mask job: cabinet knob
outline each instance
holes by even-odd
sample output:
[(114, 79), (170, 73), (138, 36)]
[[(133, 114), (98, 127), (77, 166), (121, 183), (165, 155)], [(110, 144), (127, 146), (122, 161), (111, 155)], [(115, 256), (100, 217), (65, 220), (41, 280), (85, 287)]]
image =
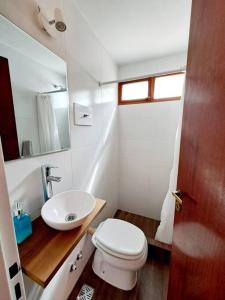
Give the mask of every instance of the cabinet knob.
[(77, 255), (77, 260), (83, 259), (82, 258), (83, 256), (82, 251), (79, 251)]
[(70, 268), (70, 272), (72, 272), (76, 270), (77, 269), (76, 262), (75, 262), (71, 264)]

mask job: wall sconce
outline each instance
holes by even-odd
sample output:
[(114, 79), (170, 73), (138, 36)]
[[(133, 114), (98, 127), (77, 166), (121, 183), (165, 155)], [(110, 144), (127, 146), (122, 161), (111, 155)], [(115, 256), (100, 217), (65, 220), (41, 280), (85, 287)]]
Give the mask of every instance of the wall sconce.
[(54, 18), (49, 20), (49, 17), (47, 17), (47, 14), (43, 7), (42, 7), (38, 5), (38, 18), (41, 28), (49, 34), (49, 35), (54, 37), (56, 34), (55, 30), (57, 30), (61, 32), (64, 32), (66, 29), (66, 25), (63, 19), (61, 11), (59, 8), (55, 8), (54, 13)]

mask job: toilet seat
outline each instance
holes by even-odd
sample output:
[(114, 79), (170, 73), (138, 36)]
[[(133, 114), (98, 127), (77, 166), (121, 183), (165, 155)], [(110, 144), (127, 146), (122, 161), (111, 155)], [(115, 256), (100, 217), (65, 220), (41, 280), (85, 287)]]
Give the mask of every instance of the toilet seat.
[(128, 260), (134, 260), (138, 259), (142, 256), (145, 249), (146, 241), (145, 235), (139, 228), (132, 224), (122, 220), (109, 218), (98, 226), (98, 227), (92, 238), (93, 243), (96, 247), (109, 254), (116, 257)]

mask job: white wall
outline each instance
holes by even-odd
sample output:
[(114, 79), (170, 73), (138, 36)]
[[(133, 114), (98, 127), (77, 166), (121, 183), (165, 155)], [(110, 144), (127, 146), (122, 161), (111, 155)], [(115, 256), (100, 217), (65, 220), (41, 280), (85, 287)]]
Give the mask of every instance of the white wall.
[(161, 57), (151, 59), (131, 64), (125, 65), (120, 66), (118, 70), (118, 76), (120, 80), (136, 77), (149, 75), (162, 72), (166, 72), (170, 71), (183, 69), (186, 67), (187, 53), (188, 52), (179, 52), (181, 53), (176, 53), (172, 55)]
[[(168, 188), (169, 176), (172, 165), (175, 135), (178, 124), (179, 110), (179, 101), (173, 101), (171, 102), (165, 102), (131, 105), (121, 105), (119, 108), (119, 175), (120, 180), (119, 187), (119, 208), (148, 217), (159, 220), (163, 201)], [(134, 64), (123, 66), (119, 68), (119, 75), (121, 79), (130, 78), (138, 76), (145, 76), (152, 73), (163, 72), (174, 70), (186, 65), (186, 53), (175, 55), (146, 61), (139, 64)]]
[[(69, 151), (23, 160), (12, 161), (5, 164), (7, 179), (11, 202), (19, 199), (24, 201), (26, 209), (35, 216), (39, 215), (41, 206), (43, 202), (43, 194), (40, 168), (42, 164), (49, 163), (59, 167), (53, 174), (64, 177), (62, 182), (54, 184), (53, 188), (55, 193), (74, 188), (89, 190), (96, 196), (107, 200), (107, 205), (97, 220), (100, 220), (107, 216), (112, 216), (117, 208), (118, 193), (117, 172), (117, 89), (116, 85), (108, 86), (103, 89), (99, 88), (98, 81), (114, 80), (117, 76), (117, 68), (107, 53), (80, 14), (73, 0), (62, 1), (52, 0), (44, 1), (49, 9), (61, 6), (68, 30), (64, 33), (58, 33), (55, 39), (48, 36), (39, 28), (36, 16), (36, 5), (34, 0), (10, 0), (0, 2), (0, 13), (9, 19), (66, 61), (68, 65), (68, 74), (70, 101), (71, 139), (72, 147)], [(90, 127), (73, 126), (72, 105), (74, 101), (84, 104), (92, 104), (94, 111), (94, 125)]]
[(169, 175), (172, 165), (173, 151), (175, 134), (178, 120), (178, 101), (172, 102), (166, 102), (147, 104), (120, 106), (119, 113), (120, 147), (119, 155), (120, 153), (119, 164), (120, 168), (119, 173), (120, 182), (119, 207), (124, 210), (159, 220), (162, 204), (167, 191), (169, 179)]

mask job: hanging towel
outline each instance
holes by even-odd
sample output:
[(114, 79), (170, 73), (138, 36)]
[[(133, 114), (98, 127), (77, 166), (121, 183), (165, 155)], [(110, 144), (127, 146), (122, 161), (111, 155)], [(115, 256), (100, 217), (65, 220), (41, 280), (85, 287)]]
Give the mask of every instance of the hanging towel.
[(33, 151), (32, 142), (31, 140), (26, 140), (22, 141), (22, 148), (21, 153), (22, 157), (28, 157), (33, 155)]
[(40, 145), (40, 149), (42, 153), (60, 150), (61, 148), (58, 129), (56, 119), (55, 113), (53, 108), (52, 99), (51, 95), (47, 94), (40, 94), (38, 95), (37, 96), (37, 103), (38, 121), (39, 137)]

